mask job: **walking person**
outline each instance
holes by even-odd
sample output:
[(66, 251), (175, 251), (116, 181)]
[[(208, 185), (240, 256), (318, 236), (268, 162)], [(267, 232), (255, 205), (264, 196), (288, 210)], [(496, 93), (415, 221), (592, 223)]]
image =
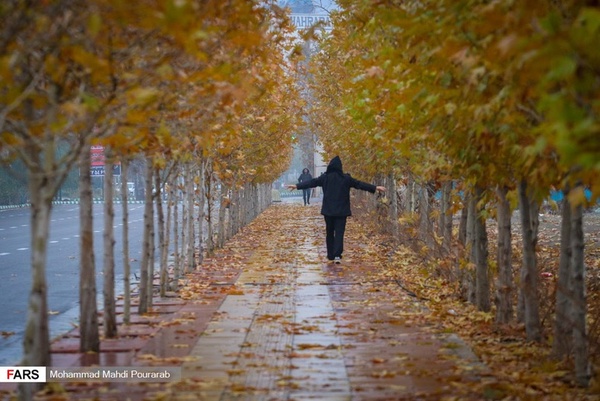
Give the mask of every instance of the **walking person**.
[[(313, 178), (311, 174), (310, 173), (308, 168), (304, 168), (301, 175), (300, 175), (298, 179), (298, 183), (302, 183), (309, 182)], [(303, 198), (304, 204), (305, 206), (310, 204), (310, 196), (311, 190), (310, 188), (306, 188), (302, 190), (303, 192)]]
[(337, 155), (330, 162), (325, 173), (316, 178), (296, 184), (288, 185), (288, 189), (298, 189), (313, 188), (318, 186), (323, 188), (323, 197), (321, 213), (324, 217), (326, 228), (326, 236), (327, 260), (334, 261), (337, 265), (341, 262), (343, 250), (343, 243), (347, 217), (351, 216), (350, 199), (350, 189), (353, 188), (366, 191), (373, 193), (378, 192), (384, 193), (387, 189), (382, 186), (377, 186), (352, 178), (350, 174), (344, 174), (342, 167), (342, 161)]

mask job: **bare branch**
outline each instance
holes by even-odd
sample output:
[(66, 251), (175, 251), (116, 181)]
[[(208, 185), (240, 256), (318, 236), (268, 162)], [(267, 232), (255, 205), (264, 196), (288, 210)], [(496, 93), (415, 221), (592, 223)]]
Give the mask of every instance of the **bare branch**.
[(528, 116), (531, 121), (536, 124), (541, 124), (544, 120), (542, 115), (538, 113), (535, 109), (525, 106), (527, 105), (521, 104), (517, 104), (517, 109), (523, 113)]

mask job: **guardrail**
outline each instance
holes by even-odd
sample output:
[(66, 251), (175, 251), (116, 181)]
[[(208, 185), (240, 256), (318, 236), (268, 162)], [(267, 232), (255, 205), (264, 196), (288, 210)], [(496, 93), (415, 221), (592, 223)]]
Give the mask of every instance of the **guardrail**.
[(283, 199), (284, 196), (285, 198), (290, 197), (302, 197), (302, 191), (300, 190), (288, 191), (290, 190), (280, 190), (280, 195)]
[[(0, 210), (14, 209), (25, 208), (29, 208), (31, 204), (27, 203), (26, 204), (10, 205), (0, 205)], [(53, 201), (52, 204), (55, 205), (79, 205), (79, 200), (57, 201)], [(129, 200), (127, 204), (144, 204), (143, 200), (140, 201), (136, 200)], [(100, 204), (104, 203), (104, 200), (100, 198), (97, 198), (92, 201), (95, 204)], [(122, 203), (120, 199), (116, 200), (112, 201), (116, 204), (120, 204)]]

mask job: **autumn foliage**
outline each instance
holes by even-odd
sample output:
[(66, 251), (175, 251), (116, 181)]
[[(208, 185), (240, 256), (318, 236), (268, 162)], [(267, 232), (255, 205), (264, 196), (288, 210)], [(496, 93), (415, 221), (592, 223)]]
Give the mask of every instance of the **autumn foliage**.
[[(451, 288), (450, 296), (473, 304), (481, 318), (553, 350), (551, 355), (573, 371), (573, 381), (585, 387), (590, 383), (598, 335), (597, 306), (585, 290), (598, 288), (587, 277), (589, 254), (584, 229), (585, 213), (600, 197), (599, 93), (600, 89), (600, 8), (593, 1), (375, 0), (339, 0), (339, 9), (331, 14), (334, 28), (318, 37), (318, 49), (309, 63), (310, 106), (306, 108), (298, 87), (298, 46), (289, 35), (294, 31), (286, 12), (270, 2), (243, 0), (219, 1), (7, 0), (0, 7), (0, 162), (22, 161), (28, 177), (32, 215), (32, 283), (24, 365), (48, 365), (50, 357), (46, 299), (45, 259), (52, 200), (69, 172), (81, 165), (84, 198), (91, 145), (104, 146), (109, 162), (138, 163), (145, 177), (146, 228), (139, 313), (151, 306), (154, 274), (153, 223), (156, 216), (161, 247), (161, 294), (167, 290), (166, 247), (173, 231), (176, 251), (173, 290), (177, 290), (179, 278), (251, 220), (270, 203), (271, 183), (288, 168), (293, 137), (307, 121), (329, 155), (338, 154), (360, 179), (380, 179), (391, 192), (376, 204), (379, 227), (420, 254), (427, 274)], [(542, 280), (542, 263), (549, 256), (539, 245), (540, 210), (560, 214), (560, 238), (553, 251), (552, 286)], [(82, 276), (93, 277), (94, 264), (82, 266)], [(91, 222), (91, 206), (82, 209), (82, 221)], [(82, 242), (81, 254), (89, 254), (94, 244)], [(560, 205), (550, 199), (551, 193), (563, 196)]]
[[(213, 202), (217, 198), (210, 190), (220, 181), (223, 199), (236, 198), (232, 208), (236, 216), (234, 227), (227, 230), (230, 236), (264, 207), (270, 197), (270, 183), (285, 170), (291, 156), (292, 135), (301, 125), (301, 102), (294, 80), (294, 61), (288, 58), (294, 47), (289, 35), (293, 28), (286, 13), (275, 5), (257, 1), (206, 1), (202, 2), (159, 0), (128, 2), (107, 0), (87, 1), (10, 1), (0, 4), (0, 16), (3, 22), (0, 37), (0, 158), (5, 163), (19, 158), (27, 168), (32, 213), (32, 270), (34, 275), (28, 324), (24, 364), (49, 365), (45, 261), (51, 203), (68, 173), (79, 165), (83, 179), (90, 174), (88, 166), (91, 145), (104, 147), (108, 163), (137, 161), (145, 165), (148, 227), (144, 235), (147, 244), (152, 235), (153, 203), (157, 197), (156, 214), (163, 220), (160, 190), (173, 193), (172, 208), (185, 194), (187, 230), (185, 246), (186, 266), (195, 265), (194, 245), (198, 247), (193, 212), (198, 198)], [(82, 199), (89, 200), (82, 207), (82, 238), (88, 238), (91, 216), (89, 180), (82, 179)], [(146, 308), (146, 287), (152, 291), (153, 262), (147, 245), (142, 273), (142, 308)], [(82, 297), (95, 294), (93, 259), (81, 266)], [(97, 326), (82, 327), (82, 351), (97, 350)], [(82, 302), (82, 316), (95, 316), (95, 304)], [(81, 253), (92, 257), (92, 241), (81, 241)], [(32, 393), (23, 393), (24, 400)]]
[[(594, 204), (600, 195), (598, 137), (599, 54), (594, 42), (600, 35), (600, 11), (595, 3), (583, 1), (558, 2), (550, 1), (341, 1), (339, 11), (333, 14), (334, 29), (319, 41), (321, 50), (311, 61), (312, 94), (316, 102), (310, 121), (328, 154), (339, 154), (355, 173), (384, 180), (392, 193), (380, 206), (385, 230), (410, 243), (428, 257), (432, 273), (445, 276), (459, 297), (473, 303), (480, 311), (495, 312), (498, 324), (523, 323), (528, 340), (553, 342), (555, 357), (573, 360), (578, 383), (587, 385), (590, 375), (589, 344), (598, 335), (588, 331), (598, 323), (587, 308), (585, 270), (584, 210)], [(562, 211), (561, 249), (556, 260), (555, 312), (547, 320), (540, 307), (543, 295), (539, 259), (543, 256), (538, 246), (539, 210)], [(498, 236), (489, 237), (491, 218), (497, 221)], [(564, 193), (564, 200), (558, 205), (549, 196)], [(511, 227), (521, 227), (518, 239)], [(458, 217), (452, 232), (452, 216)]]

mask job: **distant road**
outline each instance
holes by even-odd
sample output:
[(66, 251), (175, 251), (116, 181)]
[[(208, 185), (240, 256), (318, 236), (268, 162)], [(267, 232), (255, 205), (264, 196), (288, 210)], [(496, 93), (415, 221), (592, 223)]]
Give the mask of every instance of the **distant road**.
[[(30, 220), (29, 209), (0, 210), (0, 304), (2, 308), (0, 315), (0, 332), (12, 332), (16, 334), (6, 337), (0, 336), (0, 366), (17, 363), (21, 360), (23, 334), (25, 326), (28, 298), (31, 285)], [(51, 336), (54, 337), (71, 329), (78, 318), (79, 286), (79, 205), (53, 205), (50, 235), (48, 247), (47, 276)], [(133, 273), (139, 270), (143, 227), (143, 204), (131, 204), (129, 208), (129, 230), (131, 267)], [(103, 216), (103, 204), (95, 204), (94, 209), (94, 235), (97, 285), (98, 295), (102, 294), (102, 283), (103, 253), (102, 248)], [(118, 203), (115, 207), (115, 225), (116, 291), (121, 294), (123, 290), (122, 241), (122, 207)]]

